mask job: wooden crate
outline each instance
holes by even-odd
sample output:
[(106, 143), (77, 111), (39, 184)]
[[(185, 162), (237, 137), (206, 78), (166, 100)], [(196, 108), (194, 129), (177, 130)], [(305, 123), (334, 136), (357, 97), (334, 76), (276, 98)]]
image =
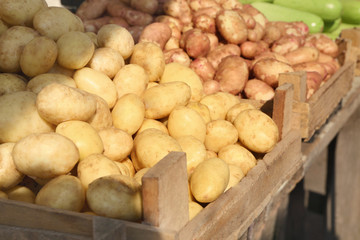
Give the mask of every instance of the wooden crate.
[(352, 49), (350, 56), (356, 63), (355, 70), (355, 76), (360, 76), (360, 28), (352, 28), (350, 29), (344, 29), (341, 33), (340, 37), (343, 39), (346, 39), (351, 41), (351, 45)]
[(338, 58), (341, 66), (337, 72), (330, 78), (308, 99), (306, 99), (306, 72), (281, 73), (279, 77), (279, 85), (287, 83), (292, 83), (294, 86), (293, 118), (292, 127), (301, 131), (301, 135), (304, 141), (309, 141), (316, 131), (324, 125), (329, 117), (336, 109), (343, 98), (347, 94), (351, 88), (354, 76), (355, 62), (352, 50), (351, 40), (345, 39), (337, 39), (340, 52), (340, 54)]
[(0, 200), (0, 239), (76, 239), (124, 239), (128, 240), (153, 239), (169, 240), (174, 239), (235, 239), (244, 234), (252, 223), (264, 209), (271, 199), (275, 195), (290, 181), (292, 175), (302, 167), (301, 156), (301, 137), (299, 131), (291, 128), (292, 106), (294, 88), (292, 84), (285, 84), (277, 88), (274, 100), (260, 107), (270, 106), (272, 117), (279, 127), (281, 139), (271, 152), (266, 154), (259, 159), (257, 164), (240, 183), (227, 191), (216, 200), (208, 205), (192, 220), (188, 221), (188, 185), (186, 169), (186, 157), (184, 152), (171, 152), (144, 175), (142, 192), (144, 216), (142, 223), (137, 223), (80, 213), (71, 212), (27, 203), (8, 200)]

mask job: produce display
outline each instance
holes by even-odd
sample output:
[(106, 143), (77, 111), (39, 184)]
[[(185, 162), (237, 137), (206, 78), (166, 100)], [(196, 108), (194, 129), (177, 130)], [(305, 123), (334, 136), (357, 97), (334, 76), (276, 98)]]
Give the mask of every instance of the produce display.
[(0, 198), (19, 200), (55, 208), (138, 222), (142, 221), (141, 177), (171, 151), (186, 152), (189, 187), (189, 214), (192, 219), (202, 208), (241, 181), (257, 163), (258, 158), (271, 151), (280, 139), (279, 130), (273, 119), (243, 98), (266, 102), (273, 99), (278, 83), (279, 73), (305, 71), (307, 75), (307, 98), (311, 96), (340, 66), (337, 61), (338, 47), (334, 40), (321, 33), (312, 34), (304, 22), (271, 21), (252, 5), (233, 0), (210, 0), (126, 1), (100, 0), (84, 1), (75, 14), (66, 8), (50, 7), (42, 0), (23, 1), (5, 0), (0, 2), (0, 122)]

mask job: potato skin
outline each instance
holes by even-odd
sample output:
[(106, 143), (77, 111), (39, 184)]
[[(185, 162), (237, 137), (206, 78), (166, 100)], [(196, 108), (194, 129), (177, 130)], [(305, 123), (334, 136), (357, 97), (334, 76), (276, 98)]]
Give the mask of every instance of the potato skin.
[(206, 57), (207, 59), (211, 64), (216, 71), (218, 67), (218, 66), (222, 59), (228, 56), (233, 55), (240, 56), (241, 52), (241, 50), (239, 46), (235, 44), (226, 44), (224, 45), (219, 45), (209, 52)]
[(13, 187), (21, 182), (25, 175), (17, 170), (12, 157), (12, 151), (14, 147), (15, 143), (2, 143), (4, 144), (0, 144), (0, 177), (1, 175), (0, 182), (0, 188), (1, 190), (5, 190)]
[(222, 37), (228, 42), (234, 44), (240, 44), (245, 41), (247, 40), (248, 32), (246, 24), (242, 17), (235, 11), (231, 10), (223, 10), (217, 15), (216, 20), (216, 26)]
[(248, 80), (245, 86), (244, 90), (245, 96), (249, 99), (264, 101), (272, 100), (275, 94), (275, 90), (273, 88), (263, 81), (256, 79), (252, 79)]

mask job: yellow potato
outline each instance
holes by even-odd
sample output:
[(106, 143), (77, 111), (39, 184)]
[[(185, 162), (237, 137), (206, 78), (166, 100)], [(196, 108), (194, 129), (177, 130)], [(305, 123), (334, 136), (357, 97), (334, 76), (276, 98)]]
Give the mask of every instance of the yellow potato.
[(2, 191), (0, 191), (0, 199), (8, 199), (8, 197), (6, 193)]
[(141, 186), (136, 180), (130, 177), (121, 175), (114, 175), (102, 177), (93, 181), (89, 186), (86, 195), (87, 202), (91, 210), (98, 215), (108, 217), (132, 221), (139, 221), (142, 216), (142, 209)]
[(49, 7), (37, 12), (34, 16), (33, 21), (33, 25), (34, 29), (38, 31), (42, 36), (46, 36), (56, 41), (65, 33), (73, 31), (77, 31), (84, 32), (84, 26), (81, 19), (66, 8), (62, 7)]
[(110, 128), (105, 128), (99, 131), (98, 132), (99, 135), (102, 141), (104, 146), (104, 150), (103, 154), (110, 159), (116, 161), (121, 161), (128, 157), (130, 154), (133, 147), (133, 139), (131, 135), (125, 131), (117, 128), (115, 127), (108, 127)]
[(78, 149), (79, 153), (79, 159), (80, 161), (92, 154), (97, 153), (102, 153), (104, 149), (103, 143), (98, 133), (89, 123), (82, 121), (74, 120), (66, 121), (61, 123), (57, 125), (55, 132), (68, 138), (74, 142)]
[(121, 175), (132, 177), (129, 169), (126, 165), (121, 162), (116, 161), (112, 161), (115, 163), (119, 170)]
[(56, 61), (53, 66), (48, 72), (49, 73), (53, 73), (62, 74), (67, 76), (72, 77), (75, 71), (75, 69), (69, 69), (59, 65)]
[(130, 59), (130, 64), (137, 64), (144, 68), (147, 73), (149, 77), (149, 82), (159, 81), (161, 77), (164, 72), (165, 66), (165, 59), (162, 50), (159, 46), (154, 43), (150, 42), (143, 42), (137, 43), (134, 47), (133, 52)]
[(145, 107), (143, 102), (139, 96), (133, 93), (129, 93), (119, 98), (111, 112), (113, 120), (113, 124), (115, 127), (125, 131), (132, 136), (139, 129), (143, 121), (145, 114)]
[(220, 158), (230, 165), (234, 165), (240, 167), (243, 173), (246, 175), (250, 169), (254, 167), (257, 163), (257, 161), (254, 155), (247, 149), (239, 144), (232, 144), (224, 147), (220, 149), (218, 153), (218, 157)]
[(44, 73), (38, 75), (34, 77), (29, 80), (26, 86), (26, 89), (33, 92), (37, 94), (46, 86), (52, 83), (58, 83), (71, 87), (75, 88), (77, 87), (75, 82), (73, 78), (63, 74), (57, 73)]
[(200, 101), (200, 103), (206, 105), (208, 108), (210, 112), (210, 116), (211, 120), (216, 120), (220, 119), (224, 120), (229, 109), (236, 104), (240, 103), (240, 99), (239, 97), (229, 93), (225, 92), (219, 92), (211, 94), (210, 94), (203, 97)]
[(255, 106), (249, 103), (241, 102), (236, 104), (229, 109), (226, 115), (226, 117), (225, 119), (230, 122), (233, 123), (236, 117), (241, 111), (249, 109), (256, 109)]
[(36, 196), (35, 201), (36, 204), (46, 206), (53, 208), (66, 210), (80, 212), (83, 207), (85, 203), (85, 190), (80, 181), (77, 177), (70, 175), (63, 175), (55, 178), (50, 181), (42, 187)]
[(205, 144), (206, 149), (211, 151), (218, 152), (222, 148), (227, 145), (236, 143), (238, 140), (238, 134), (237, 130), (233, 124), (226, 120), (224, 120), (218, 119), (220, 120), (216, 120), (209, 122), (206, 126), (206, 135), (204, 144)]
[(189, 220), (192, 220), (202, 209), (203, 211), (203, 208), (199, 203), (192, 201), (190, 201), (189, 204)]
[(198, 112), (190, 108), (183, 106), (177, 106), (170, 114), (168, 118), (167, 126), (169, 131), (170, 136), (177, 138), (184, 136), (190, 135), (194, 137), (203, 143), (204, 143), (206, 134), (206, 126), (205, 122), (201, 116)]
[(8, 189), (20, 183), (24, 176), (24, 174), (18, 171), (15, 164), (14, 163), (12, 155), (12, 151), (15, 144), (16, 143), (4, 143), (0, 145), (0, 189), (5, 190), (3, 189)]
[(211, 121), (210, 113), (209, 108), (205, 105), (199, 102), (189, 102), (186, 106), (198, 112), (203, 118), (206, 124)]
[(27, 187), (18, 185), (6, 191), (6, 193), (8, 197), (8, 199), (18, 201), (30, 203), (35, 203), (35, 199), (36, 195), (35, 194), (32, 190)]
[(96, 101), (96, 110), (94, 114), (87, 120), (88, 123), (98, 131), (102, 129), (107, 128), (112, 126), (112, 118), (111, 111), (107, 102), (102, 98), (96, 95), (92, 95), (95, 97)]
[(145, 174), (150, 168), (143, 168), (139, 170), (135, 173), (134, 178), (141, 186), (142, 184), (142, 178)]
[(172, 137), (164, 133), (160, 130), (152, 128), (145, 130), (136, 136), (134, 140), (134, 151), (136, 155), (135, 159), (132, 158), (133, 163), (136, 170), (143, 168), (148, 168), (153, 166), (163, 158), (171, 151), (182, 151), (180, 144)]
[(24, 25), (29, 27), (33, 27), (33, 19), (35, 14), (40, 10), (47, 8), (47, 3), (43, 0), (23, 1), (5, 0), (0, 1), (0, 18), (5, 22), (10, 25)]
[(191, 95), (191, 89), (186, 83), (182, 82), (170, 82), (168, 83), (163, 83), (153, 87), (149, 88), (144, 92), (143, 99), (145, 106), (145, 117), (152, 119), (159, 119), (167, 117), (173, 110), (177, 106), (185, 106), (189, 102)]
[(13, 73), (0, 73), (0, 96), (5, 94), (14, 92), (19, 91), (25, 91), (26, 89), (26, 82), (25, 78), (17, 74)]
[(79, 163), (77, 167), (77, 175), (82, 184), (83, 188), (87, 190), (90, 183), (99, 178), (105, 176), (116, 174), (121, 174), (119, 169), (115, 162), (111, 160), (102, 154), (97, 153), (99, 154), (92, 154), (86, 157), (81, 161)]
[(207, 159), (212, 158), (216, 157), (214, 158), (218, 157), (217, 153), (213, 151), (207, 150), (206, 151), (206, 155), (207, 153), (206, 158)]
[(190, 177), (195, 168), (202, 162), (205, 160), (207, 155), (205, 146), (204, 145), (201, 141), (194, 137), (190, 135), (185, 135), (187, 136), (183, 136), (176, 139), (180, 145), (182, 149), (186, 154), (187, 165), (187, 169), (188, 177)]
[(118, 98), (128, 93), (133, 93), (141, 97), (146, 89), (149, 81), (149, 78), (143, 67), (140, 66), (136, 64), (128, 64), (124, 66), (118, 71), (113, 79), (113, 81), (115, 85), (117, 90)]
[(245, 175), (241, 169), (241, 168), (235, 165), (229, 165), (229, 166), (230, 175), (229, 182), (226, 189), (224, 190), (226, 191), (232, 187), (238, 184), (242, 179)]
[(86, 31), (85, 33), (88, 35), (94, 44), (96, 48), (99, 48), (97, 37), (97, 33), (93, 32), (90, 32)]
[(87, 67), (78, 70), (74, 73), (73, 78), (75, 81), (78, 88), (90, 93), (91, 93), (103, 98), (107, 102), (110, 109), (113, 108), (117, 100), (117, 93), (116, 88), (112, 80), (105, 74), (101, 72)]
[(75, 144), (68, 138), (56, 133), (43, 133), (39, 134), (31, 134), (23, 138), (16, 143), (13, 149), (12, 156), (17, 169), (26, 175), (41, 178), (50, 178), (69, 173), (79, 160), (79, 151)]
[(211, 202), (215, 200), (223, 193), (227, 186), (229, 181), (230, 174), (228, 164), (219, 158), (211, 158), (202, 162), (196, 167), (191, 176), (190, 180), (190, 184), (191, 192), (197, 201), (203, 203), (207, 203)]
[(62, 84), (56, 83), (51, 83), (43, 88), (38, 94), (36, 100), (36, 107), (38, 111), (40, 116), (49, 122), (56, 125), (62, 122), (70, 120), (80, 120), (85, 121), (94, 115), (97, 108), (97, 102), (94, 96), (80, 89), (70, 87)]
[(67, 32), (61, 35), (57, 41), (58, 53), (57, 59), (57, 63), (61, 66), (70, 69), (80, 69), (86, 66), (92, 57), (95, 51), (95, 47), (93, 43), (89, 37), (84, 32), (76, 31), (70, 31), (72, 32)]
[(48, 72), (52, 67), (57, 59), (58, 53), (57, 45), (55, 41), (45, 36), (40, 36), (33, 39), (25, 45), (20, 56), (20, 66), (23, 73), (30, 77), (38, 76), (37, 75)]
[(151, 88), (151, 87), (159, 85), (159, 83), (157, 82), (149, 82), (146, 89)]
[(9, 28), (8, 26), (4, 21), (0, 19), (0, 35), (4, 32)]
[(39, 33), (33, 29), (29, 27), (21, 26), (12, 26), (0, 35), (0, 72), (9, 73), (13, 73), (20, 72), (21, 68), (20, 67), (20, 58), (23, 47), (29, 42), (36, 37), (39, 36)]
[(185, 66), (182, 64), (176, 62), (172, 62), (172, 63), (167, 64), (166, 63), (165, 68), (160, 80), (160, 83), (179, 81), (180, 81), (184, 82), (190, 86), (191, 90), (191, 98), (190, 100), (194, 102), (199, 102), (202, 98), (204, 95), (204, 91), (202, 82), (199, 76), (189, 67)]
[(97, 34), (97, 39), (99, 47), (108, 47), (118, 51), (124, 59), (126, 59), (130, 57), (133, 52), (135, 43), (133, 38), (130, 32), (125, 28), (119, 25), (115, 24), (106, 24), (100, 28)]
[(126, 166), (129, 172), (129, 176), (132, 177), (134, 177), (136, 171), (132, 162), (130, 158), (128, 157), (126, 158), (120, 162), (115, 161), (116, 163), (120, 163), (125, 166)]
[(279, 140), (279, 131), (277, 126), (275, 122), (267, 115), (261, 111), (256, 109), (254, 110), (246, 110), (239, 113), (235, 119), (234, 124), (238, 132), (239, 136), (239, 140), (241, 144), (250, 150), (259, 153), (266, 153), (272, 150), (273, 148)]
[(37, 110), (36, 103), (36, 94), (31, 92), (23, 91), (19, 91), (0, 96), (0, 143), (7, 142), (15, 142), (28, 135), (32, 133), (54, 132), (54, 126), (48, 122), (43, 119), (39, 114)]
[(97, 48), (94, 53), (88, 64), (88, 67), (101, 72), (105, 74), (112, 80), (117, 73), (125, 64), (125, 62), (122, 56), (119, 52), (114, 49), (108, 47), (104, 47), (102, 48)]
[(169, 134), (168, 130), (166, 126), (163, 122), (159, 121), (160, 120), (150, 119), (144, 118), (143, 122), (141, 126), (137, 132), (136, 134), (138, 134), (145, 130), (150, 128), (154, 128), (158, 129), (162, 131), (166, 134)]

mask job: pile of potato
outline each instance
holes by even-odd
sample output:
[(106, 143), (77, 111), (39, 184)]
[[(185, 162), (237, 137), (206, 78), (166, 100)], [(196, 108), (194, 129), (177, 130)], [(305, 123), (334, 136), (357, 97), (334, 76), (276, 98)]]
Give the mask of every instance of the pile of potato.
[(189, 182), (189, 206), (191, 219), (206, 204), (215, 200), (225, 191), (239, 182), (257, 162), (256, 155), (270, 152), (279, 140), (278, 127), (269, 116), (236, 95), (226, 92), (205, 94), (201, 78), (190, 67), (176, 62), (166, 63), (165, 54), (158, 44), (147, 41), (135, 42), (129, 30), (116, 24), (106, 24), (95, 33), (86, 31), (80, 18), (65, 8), (48, 6), (43, 0), (21, 1), (0, 1), (0, 16), (3, 27), (0, 33), (0, 135), (0, 197), (62, 209), (134, 221), (142, 221), (141, 176), (171, 151), (182, 151), (186, 153)]

